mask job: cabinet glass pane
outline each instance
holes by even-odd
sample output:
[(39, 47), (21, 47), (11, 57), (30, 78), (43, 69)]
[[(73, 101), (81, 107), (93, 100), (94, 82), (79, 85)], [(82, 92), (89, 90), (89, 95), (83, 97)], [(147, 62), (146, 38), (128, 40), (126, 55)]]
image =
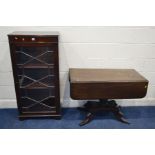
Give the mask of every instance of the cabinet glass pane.
[(56, 107), (55, 102), (55, 89), (51, 88), (49, 89), (20, 89), (21, 97), (21, 107), (24, 113), (25, 111), (30, 112), (28, 111), (38, 112), (43, 110), (46, 111), (55, 111)]
[(40, 65), (44, 65), (46, 66), (55, 64), (54, 63), (54, 53), (55, 53), (53, 48), (51, 47), (43, 47), (45, 46), (37, 47), (33, 47), (29, 46), (31, 47), (16, 47), (16, 57), (17, 65), (22, 66), (22, 65), (27, 66), (35, 65), (35, 66)]

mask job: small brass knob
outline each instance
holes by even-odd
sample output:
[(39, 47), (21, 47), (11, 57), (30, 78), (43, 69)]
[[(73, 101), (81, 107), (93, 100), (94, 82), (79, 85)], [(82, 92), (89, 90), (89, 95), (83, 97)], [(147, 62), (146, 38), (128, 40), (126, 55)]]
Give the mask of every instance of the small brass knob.
[(32, 42), (33, 41), (37, 40), (35, 38), (31, 38)]

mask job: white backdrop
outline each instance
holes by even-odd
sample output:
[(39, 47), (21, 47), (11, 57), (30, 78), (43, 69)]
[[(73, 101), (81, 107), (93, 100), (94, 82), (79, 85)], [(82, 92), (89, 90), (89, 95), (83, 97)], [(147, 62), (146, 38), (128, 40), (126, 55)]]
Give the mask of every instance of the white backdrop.
[(62, 105), (67, 107), (71, 107), (80, 105), (84, 101), (79, 101), (71, 100), (69, 95), (68, 69), (72, 67), (93, 68), (133, 68), (137, 70), (149, 80), (149, 85), (148, 92), (146, 97), (142, 99), (130, 100), (118, 100), (118, 103), (125, 106), (132, 105), (155, 105), (155, 27), (36, 27), (0, 27), (0, 108), (16, 107), (15, 93), (14, 88), (12, 72), (7, 34), (16, 31), (59, 31), (60, 33), (59, 58), (60, 56), (60, 79), (61, 101)]

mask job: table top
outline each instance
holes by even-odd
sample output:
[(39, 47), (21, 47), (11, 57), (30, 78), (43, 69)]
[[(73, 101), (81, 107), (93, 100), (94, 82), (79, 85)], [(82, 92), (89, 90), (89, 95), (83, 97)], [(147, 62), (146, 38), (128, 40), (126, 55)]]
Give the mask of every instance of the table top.
[(70, 70), (69, 68), (70, 78), (70, 82), (73, 83), (94, 83), (117, 82), (148, 82), (148, 80), (138, 73), (136, 70), (132, 69), (93, 69), (75, 68), (71, 68)]

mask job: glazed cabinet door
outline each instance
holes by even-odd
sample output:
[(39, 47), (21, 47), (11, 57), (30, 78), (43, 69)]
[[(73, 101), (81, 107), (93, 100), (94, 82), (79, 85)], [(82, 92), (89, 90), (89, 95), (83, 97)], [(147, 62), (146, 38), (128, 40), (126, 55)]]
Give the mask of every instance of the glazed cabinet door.
[(58, 52), (58, 43), (15, 43), (11, 42), (10, 45), (11, 55), (13, 70), (15, 84), (16, 94), (18, 105), (18, 107), (20, 115), (25, 117), (28, 116), (38, 116), (36, 117), (43, 116), (55, 116), (60, 115), (60, 111), (59, 82), (59, 75)]

